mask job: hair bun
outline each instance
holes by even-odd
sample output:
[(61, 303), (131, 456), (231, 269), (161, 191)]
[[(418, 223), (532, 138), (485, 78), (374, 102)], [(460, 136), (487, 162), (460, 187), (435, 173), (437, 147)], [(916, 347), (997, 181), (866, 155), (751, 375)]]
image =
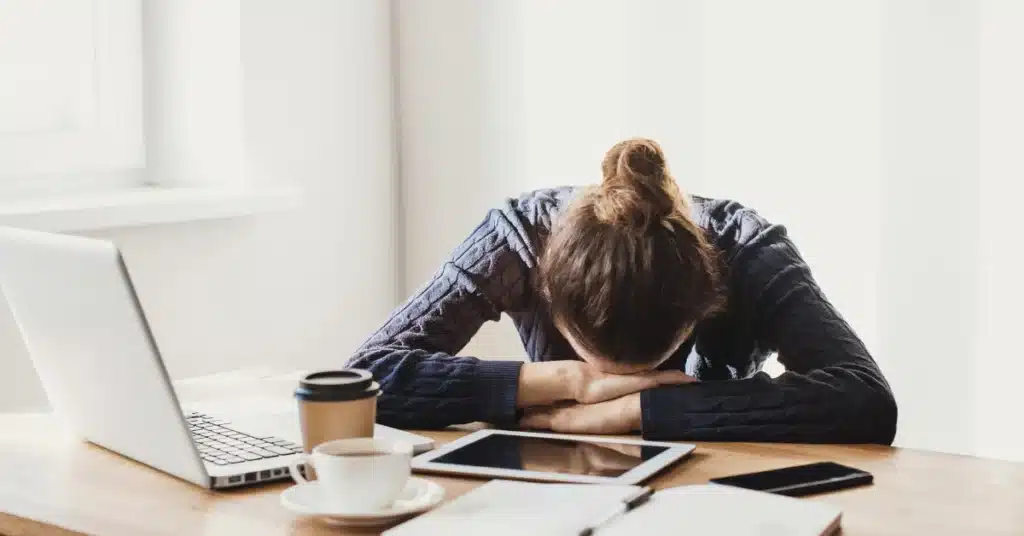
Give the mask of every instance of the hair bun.
[(659, 145), (654, 140), (640, 139), (633, 139), (625, 142), (616, 162), (616, 174), (622, 176), (628, 176), (657, 179), (665, 174), (665, 157)]
[(594, 212), (600, 220), (615, 224), (641, 228), (660, 222), (683, 210), (682, 198), (677, 185), (668, 171), (664, 154), (660, 146), (656, 141), (644, 138), (634, 138), (617, 143), (607, 152), (602, 163), (603, 181), (594, 200)]

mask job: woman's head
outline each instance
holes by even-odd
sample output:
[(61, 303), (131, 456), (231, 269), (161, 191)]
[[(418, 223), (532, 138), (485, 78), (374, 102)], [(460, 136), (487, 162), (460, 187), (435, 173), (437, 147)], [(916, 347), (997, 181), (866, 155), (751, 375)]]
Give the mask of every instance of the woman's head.
[(556, 223), (540, 261), (538, 282), (556, 325), (581, 357), (609, 372), (627, 373), (654, 368), (670, 356), (689, 335), (696, 323), (715, 311), (722, 304), (715, 252), (702, 231), (690, 218), (688, 203), (668, 170), (662, 149), (651, 139), (629, 139), (613, 146), (602, 161), (603, 184), (585, 192), (569, 206)]

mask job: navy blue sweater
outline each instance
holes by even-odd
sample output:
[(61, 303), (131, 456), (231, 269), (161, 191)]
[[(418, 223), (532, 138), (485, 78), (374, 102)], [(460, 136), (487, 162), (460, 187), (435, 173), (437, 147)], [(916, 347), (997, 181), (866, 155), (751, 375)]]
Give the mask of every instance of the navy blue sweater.
[[(680, 369), (700, 380), (693, 384), (659, 387), (641, 393), (643, 436), (651, 439), (725, 441), (848, 442), (892, 443), (897, 417), (895, 401), (881, 371), (853, 330), (823, 295), (786, 231), (736, 202), (692, 197), (693, 217), (720, 250), (726, 265), (728, 304), (725, 312), (698, 325), (690, 339), (660, 368)], [(371, 370), (382, 386), (377, 418), (383, 424), (407, 428), (429, 428), (479, 421), (510, 427), (517, 421), (516, 397), (521, 361), (456, 356), (486, 321), (497, 321), (503, 312), (514, 321), (531, 361), (579, 359), (555, 327), (531, 281), (553, 221), (579, 189), (561, 188), (530, 192), (491, 211), (426, 285), (392, 314), (385, 324), (360, 347), (348, 365)], [(787, 371), (775, 379), (760, 371), (763, 362), (775, 351)]]

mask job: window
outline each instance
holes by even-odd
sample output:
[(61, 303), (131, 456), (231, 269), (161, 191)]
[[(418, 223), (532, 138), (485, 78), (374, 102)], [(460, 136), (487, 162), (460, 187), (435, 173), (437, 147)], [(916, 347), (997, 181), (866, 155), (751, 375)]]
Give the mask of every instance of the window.
[(4, 0), (0, 5), (0, 190), (33, 189), (32, 181), (61, 182), (79, 177), (83, 180), (122, 179), (133, 170), (141, 170), (145, 164), (145, 147), (143, 141), (142, 56), (140, 0)]
[(234, 216), (291, 207), (299, 200), (293, 189), (262, 184), (256, 189), (244, 179), (241, 49), (241, 0), (0, 0), (0, 225), (67, 231)]

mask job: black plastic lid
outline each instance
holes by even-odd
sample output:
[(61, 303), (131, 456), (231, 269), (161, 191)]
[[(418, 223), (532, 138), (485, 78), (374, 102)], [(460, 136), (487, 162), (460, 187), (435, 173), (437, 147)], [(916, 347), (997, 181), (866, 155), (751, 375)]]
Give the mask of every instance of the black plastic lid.
[(315, 372), (307, 375), (301, 379), (295, 393), (296, 398), (307, 401), (346, 401), (378, 396), (380, 389), (379, 385), (373, 380), (372, 374), (368, 371), (357, 369), (343, 369), (339, 370)]

